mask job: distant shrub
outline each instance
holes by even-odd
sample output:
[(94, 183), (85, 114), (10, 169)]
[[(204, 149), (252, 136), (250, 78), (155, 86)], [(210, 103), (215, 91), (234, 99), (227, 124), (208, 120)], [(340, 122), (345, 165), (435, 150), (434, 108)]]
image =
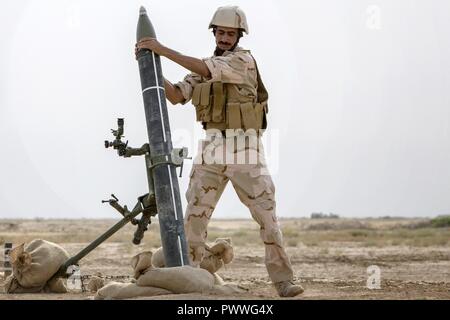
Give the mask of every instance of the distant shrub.
[(443, 215), (432, 219), (431, 222), (431, 226), (437, 228), (441, 228), (450, 227), (450, 215)]
[(415, 229), (428, 228), (432, 227), (432, 225), (431, 220), (424, 220), (426, 221), (421, 221), (416, 223), (412, 223), (410, 224), (405, 226), (406, 228), (411, 229)]
[(351, 236), (354, 237), (367, 237), (368, 235), (368, 233), (363, 231), (353, 231), (352, 233), (351, 231)]
[(321, 213), (311, 213), (311, 219), (338, 219), (339, 217), (339, 215), (332, 213), (326, 214), (319, 212)]
[(360, 229), (365, 229), (363, 230), (371, 229), (369, 225), (368, 225), (364, 222), (354, 219), (348, 220), (344, 219), (339, 222), (340, 223), (334, 222), (334, 223), (330, 221), (323, 221), (312, 223), (306, 226), (305, 229), (308, 230), (314, 230), (318, 231), (323, 230), (337, 230)]

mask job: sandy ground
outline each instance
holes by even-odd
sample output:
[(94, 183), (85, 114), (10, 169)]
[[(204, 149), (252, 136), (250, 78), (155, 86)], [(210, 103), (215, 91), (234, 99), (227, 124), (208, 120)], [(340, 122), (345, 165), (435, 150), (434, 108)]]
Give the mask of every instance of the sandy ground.
[[(301, 238), (302, 230), (315, 236), (322, 233), (325, 238), (330, 236), (329, 228), (308, 227), (308, 220), (292, 221), (288, 220), (282, 221), (282, 226), (298, 223), (299, 242), (292, 241), (297, 235), (285, 238), (286, 248), (294, 269), (297, 282), (301, 283), (305, 289), (304, 294), (293, 299), (450, 299), (450, 247), (447, 242), (442, 242), (441, 237), (450, 236), (450, 229), (440, 230), (438, 243), (430, 241), (428, 245), (413, 246), (400, 243), (396, 245), (379, 243), (375, 245), (362, 241), (325, 241), (312, 245), (305, 245), (306, 240)], [(246, 293), (235, 296), (222, 296), (191, 294), (159, 296), (155, 299), (279, 299), (271, 285), (264, 264), (264, 249), (258, 237), (257, 229), (252, 221), (217, 221), (210, 222), (213, 234), (229, 236), (238, 240), (235, 246), (235, 260), (224, 268), (219, 273), (226, 282), (232, 282), (248, 289)], [(88, 242), (114, 222), (105, 220), (36, 220), (12, 221), (0, 220), (0, 244), (11, 239), (15, 244), (37, 238), (58, 242), (72, 254), (82, 249)], [(99, 247), (80, 262), (82, 276), (100, 272), (103, 276), (131, 275), (130, 259), (136, 253), (157, 247), (158, 227), (153, 225), (146, 235), (146, 242), (138, 246), (131, 245), (131, 235), (133, 230), (130, 226)], [(0, 299), (89, 299), (94, 293), (73, 291), (67, 294), (31, 294), (9, 295), (0, 293)], [(375, 229), (404, 230), (404, 226), (418, 221), (389, 221), (388, 225), (371, 221), (363, 221), (364, 225), (358, 224), (363, 229), (377, 223)], [(375, 264), (380, 269), (381, 289), (367, 289), (367, 281), (369, 276), (367, 268)], [(428, 236), (433, 237), (439, 232), (430, 229)], [(335, 221), (336, 229), (340, 229), (339, 224), (348, 222)], [(421, 236), (415, 232), (409, 236)], [(325, 222), (313, 222), (319, 225)]]

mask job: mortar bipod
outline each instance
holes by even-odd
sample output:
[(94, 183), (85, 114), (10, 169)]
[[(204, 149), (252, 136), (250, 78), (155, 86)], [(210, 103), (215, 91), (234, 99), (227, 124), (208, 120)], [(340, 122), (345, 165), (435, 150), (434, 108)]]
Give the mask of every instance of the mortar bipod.
[[(145, 160), (148, 184), (149, 192), (142, 196), (138, 197), (138, 200), (132, 211), (129, 211), (126, 205), (123, 206), (119, 204), (119, 199), (113, 194), (111, 194), (112, 199), (104, 200), (101, 203), (108, 203), (120, 213), (123, 217), (122, 219), (74, 256), (70, 258), (62, 265), (58, 271), (52, 278), (59, 277), (68, 277), (72, 274), (66, 273), (70, 266), (77, 265), (80, 260), (109, 238), (129, 222), (137, 226), (132, 242), (136, 245), (140, 243), (149, 224), (151, 224), (151, 217), (157, 215), (157, 210), (153, 180), (153, 168), (159, 165), (168, 164), (181, 168), (180, 173), (180, 178), (182, 173), (184, 159), (192, 159), (187, 156), (188, 152), (188, 148), (173, 148), (169, 155), (159, 155), (151, 158), (149, 144), (147, 143), (138, 148), (134, 148), (128, 147), (128, 142), (122, 142), (124, 131), (124, 118), (118, 118), (118, 130), (111, 129), (115, 138), (113, 142), (105, 141), (105, 148), (112, 147), (118, 151), (118, 155), (126, 158), (134, 156), (145, 156)], [(142, 213), (141, 219), (135, 218)]]

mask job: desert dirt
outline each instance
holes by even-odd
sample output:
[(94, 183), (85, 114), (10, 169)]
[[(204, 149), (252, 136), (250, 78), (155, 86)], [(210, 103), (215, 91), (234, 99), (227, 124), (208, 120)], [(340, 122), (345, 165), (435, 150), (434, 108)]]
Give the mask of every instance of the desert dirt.
[[(292, 263), (296, 279), (305, 289), (304, 294), (291, 299), (450, 299), (450, 228), (430, 228), (426, 219), (306, 219), (280, 219), (286, 249)], [(232, 296), (193, 294), (166, 295), (147, 299), (279, 299), (269, 280), (264, 263), (264, 250), (256, 223), (250, 220), (212, 220), (209, 227), (208, 241), (213, 241), (218, 237), (232, 237), (235, 254), (235, 260), (218, 272), (226, 282), (232, 282), (249, 290), (244, 293)], [(0, 221), (0, 247), (5, 242), (11, 242), (15, 245), (39, 238), (58, 243), (71, 254), (75, 254), (116, 222), (115, 220), (4, 220)], [(160, 246), (159, 227), (155, 220), (146, 233), (142, 245), (136, 246), (131, 243), (134, 227), (129, 224), (79, 262), (82, 275), (93, 275), (99, 272), (103, 277), (114, 276), (131, 276), (130, 258), (143, 250), (154, 250)], [(94, 293), (73, 290), (66, 294), (0, 294), (0, 299), (89, 299)], [(367, 288), (369, 266), (378, 266), (380, 273), (380, 289)], [(0, 250), (0, 266), (3, 266), (3, 254)]]

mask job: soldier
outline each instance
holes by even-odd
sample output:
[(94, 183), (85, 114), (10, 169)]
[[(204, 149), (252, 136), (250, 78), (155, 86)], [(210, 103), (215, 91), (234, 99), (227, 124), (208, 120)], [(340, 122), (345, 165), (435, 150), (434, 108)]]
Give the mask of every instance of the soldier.
[(206, 139), (201, 142), (199, 151), (190, 174), (190, 181), (186, 196), (188, 204), (185, 219), (185, 227), (191, 264), (195, 266), (199, 265), (206, 249), (207, 227), (215, 207), (228, 181), (231, 182), (240, 199), (249, 209), (252, 216), (260, 226), (260, 234), (265, 246), (265, 262), (268, 273), (280, 297), (293, 297), (303, 292), (303, 287), (293, 284), (293, 270), (289, 259), (284, 249), (281, 232), (275, 211), (275, 187), (267, 169), (261, 139), (262, 132), (267, 126), (266, 116), (268, 95), (261, 80), (256, 63), (249, 51), (239, 47), (238, 43), (244, 32), (248, 35), (248, 26), (244, 12), (238, 6), (225, 6), (217, 9), (209, 26), (213, 31), (216, 43), (216, 50), (211, 58), (199, 59), (183, 55), (163, 45), (153, 38), (145, 38), (136, 44), (136, 49), (148, 49), (173, 61), (191, 71), (182, 81), (174, 84), (165, 79), (166, 96), (172, 104), (184, 104), (191, 100), (196, 109), (197, 121), (201, 122), (206, 132)]

